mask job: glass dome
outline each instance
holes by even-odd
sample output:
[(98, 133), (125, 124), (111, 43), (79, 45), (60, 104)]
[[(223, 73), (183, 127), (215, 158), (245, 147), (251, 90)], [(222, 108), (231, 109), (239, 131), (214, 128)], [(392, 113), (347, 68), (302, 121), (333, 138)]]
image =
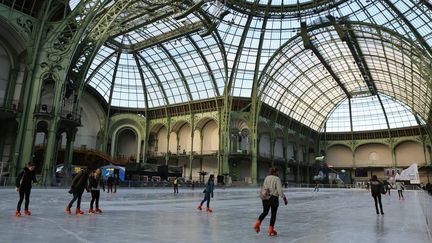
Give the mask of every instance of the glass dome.
[[(390, 129), (397, 128), (417, 126), (419, 125), (410, 108), (394, 99), (380, 93), (378, 98), (378, 95), (363, 97), (357, 97), (350, 99), (346, 99), (339, 104), (332, 112), (326, 122), (322, 132), (351, 132), (351, 123), (353, 132)], [(421, 126), (425, 123), (419, 120)]]
[[(193, 2), (194, 6), (189, 9), (171, 5), (152, 6), (153, 1), (143, 2), (141, 8), (129, 8), (119, 17), (117, 29), (111, 31), (112, 35), (98, 52), (86, 76), (86, 82), (103, 96), (109, 105), (118, 107), (143, 109), (196, 101), (223, 96), (225, 92), (234, 97), (251, 97), (253, 88), (258, 90), (260, 100), (288, 116), (317, 131), (321, 130), (330, 113), (345, 99), (365, 93), (370, 96), (379, 93), (397, 100), (408, 107), (423, 120), (427, 120), (430, 112), (428, 101), (432, 99), (432, 91), (429, 85), (432, 55), (432, 6), (429, 1), (399, 0), (366, 1), (360, 0), (311, 1), (301, 0), (250, 1), (227, 1)], [(305, 36), (309, 39), (315, 50), (305, 46)], [(339, 27), (348, 33), (348, 37), (342, 35)], [(261, 5), (254, 9), (249, 6), (256, 4)], [(272, 4), (268, 10), (262, 6)], [(289, 8), (298, 4), (298, 8)]]

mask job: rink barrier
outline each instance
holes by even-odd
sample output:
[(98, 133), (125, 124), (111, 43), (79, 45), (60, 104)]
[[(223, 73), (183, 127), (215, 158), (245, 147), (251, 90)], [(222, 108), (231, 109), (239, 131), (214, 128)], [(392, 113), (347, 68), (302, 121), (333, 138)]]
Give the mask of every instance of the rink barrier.
[(430, 194), (426, 191), (422, 190), (420, 193), (420, 203), (425, 217), (429, 235), (429, 236), (432, 240), (432, 195)]
[[(173, 187), (173, 184), (171, 182), (163, 181), (147, 181), (128, 180), (117, 183), (119, 187), (129, 188), (152, 187)], [(335, 189), (340, 188), (350, 189), (354, 188), (359, 189), (366, 189), (365, 185), (360, 186), (356, 184), (319, 184), (318, 187), (320, 189), (327, 188), (331, 188)], [(37, 184), (32, 187), (39, 188), (45, 188), (49, 187), (62, 188), (70, 188), (71, 179), (67, 180), (64, 178), (56, 178), (55, 182), (50, 186), (45, 186)], [(0, 187), (14, 187), (16, 177), (2, 177), (0, 181)], [(282, 187), (295, 188), (309, 188), (313, 189), (315, 187), (315, 183), (288, 183), (287, 186)], [(240, 184), (225, 185), (224, 187), (251, 187), (251, 185), (244, 183)], [(420, 190), (419, 186), (413, 185), (406, 185), (406, 190)], [(189, 181), (185, 183), (180, 183), (178, 187), (183, 188), (192, 187), (192, 185)], [(206, 184), (198, 182), (193, 185), (196, 187), (202, 187)], [(39, 182), (41, 179), (38, 175), (37, 178)], [(221, 184), (216, 186), (222, 186)], [(395, 191), (394, 187), (392, 190)]]

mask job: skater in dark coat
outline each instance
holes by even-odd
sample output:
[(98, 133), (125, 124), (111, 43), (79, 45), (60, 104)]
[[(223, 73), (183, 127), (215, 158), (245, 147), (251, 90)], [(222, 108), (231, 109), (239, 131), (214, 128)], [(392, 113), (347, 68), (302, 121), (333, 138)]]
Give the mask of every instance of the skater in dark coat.
[(371, 180), (370, 181), (372, 198), (373, 196), (375, 203), (376, 213), (379, 214), (378, 205), (379, 202), (379, 208), (381, 212), (382, 216), (384, 214), (382, 206), (381, 198), (381, 194), (383, 190), (384, 192), (384, 186), (382, 182), (378, 180), (376, 175), (373, 175)]
[(19, 200), (17, 206), (16, 212), (16, 216), (21, 216), (20, 210), (21, 208), (22, 203), (25, 197), (25, 212), (24, 210), (25, 215), (31, 215), (31, 212), (27, 209), (29, 209), (30, 196), (32, 185), (32, 183), (37, 183), (34, 170), (36, 166), (32, 163), (28, 163), (27, 167), (24, 168), (23, 173), (22, 171), (16, 180), (16, 191), (19, 192)]
[(201, 212), (203, 203), (207, 201), (207, 205), (206, 212), (209, 213), (213, 212), (212, 208), (211, 210), (210, 207), (210, 197), (214, 198), (213, 197), (214, 185), (214, 176), (212, 173), (209, 178), (205, 188), (203, 192), (205, 194), (204, 199), (203, 199), (198, 207), (198, 208)]
[[(100, 189), (101, 188), (105, 191), (103, 180), (101, 175), (101, 171), (98, 167), (89, 177), (89, 187), (91, 192), (92, 200), (91, 198), (89, 213), (102, 213), (102, 211), (99, 207)], [(93, 209), (93, 205), (95, 202), (96, 210)]]
[(107, 193), (111, 193), (109, 192), (113, 193), (113, 190), (114, 178), (111, 174), (107, 179), (107, 184), (108, 188)]
[(85, 188), (88, 192), (89, 190), (87, 186), (88, 186), (88, 181), (89, 173), (87, 169), (83, 169), (85, 170), (80, 171), (73, 179), (71, 187), (69, 193), (73, 194), (73, 198), (70, 202), (66, 208), (66, 213), (69, 214), (71, 213), (71, 208), (74, 202), (77, 200), (77, 206), (75, 212), (75, 214), (84, 214), (84, 212), (80, 210), (81, 200), (82, 195)]

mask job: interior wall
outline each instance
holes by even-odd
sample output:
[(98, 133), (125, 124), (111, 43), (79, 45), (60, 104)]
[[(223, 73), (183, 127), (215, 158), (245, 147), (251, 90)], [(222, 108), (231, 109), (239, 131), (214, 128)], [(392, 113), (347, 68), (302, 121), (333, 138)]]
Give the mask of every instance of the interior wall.
[(75, 140), (74, 147), (85, 147), (88, 149), (96, 149), (97, 141), (97, 136), (102, 127), (102, 123), (105, 118), (105, 114), (101, 105), (100, 105), (98, 100), (91, 95), (86, 92), (85, 91), (80, 102), (80, 106), (82, 110), (81, 115), (81, 120), (82, 126), (78, 127), (78, 131)]
[(176, 132), (172, 132), (170, 133), (169, 142), (169, 146), (168, 150), (172, 153), (170, 154), (176, 154), (177, 152), (177, 136)]
[[(179, 139), (180, 153), (183, 153), (183, 149), (186, 152), (190, 152), (191, 144), (191, 127), (188, 125), (190, 124), (184, 124), (186, 125), (182, 126), (178, 133), (179, 135)], [(195, 144), (194, 145), (195, 147)]]
[(270, 144), (270, 135), (266, 133), (260, 135), (259, 146), (259, 155), (264, 156), (270, 157), (271, 153)]
[(392, 166), (392, 158), (390, 149), (388, 146), (381, 144), (365, 144), (367, 145), (362, 145), (356, 149), (355, 154), (355, 162), (357, 167), (363, 166), (367, 167), (368, 166), (383, 166), (388, 167)]
[(11, 67), (11, 63), (10, 58), (6, 50), (6, 49), (0, 41), (0, 105), (1, 107), (4, 103), (5, 96), (6, 94), (7, 84), (8, 84)]
[(200, 131), (196, 130), (194, 131), (193, 144), (193, 151), (198, 154), (200, 153), (201, 149), (201, 138)]
[(294, 144), (292, 143), (288, 143), (286, 149), (286, 155), (288, 159), (288, 160), (293, 159), (294, 159)]
[(45, 133), (43, 132), (37, 132), (35, 136), (35, 141), (34, 146), (41, 146), (45, 143), (47, 142), (43, 140), (45, 140)]
[(167, 132), (168, 132), (166, 127), (162, 127), (157, 134), (158, 141), (157, 142), (157, 152), (160, 153), (166, 153), (167, 151), (167, 145), (168, 147), (167, 140)]
[(216, 178), (218, 174), (218, 161), (216, 157), (205, 157), (203, 160), (202, 170), (209, 173), (208, 174), (208, 175), (213, 174), (215, 177)]
[(427, 163), (429, 163), (430, 165), (431, 159), (431, 151), (432, 153), (431, 148), (430, 146), (426, 146), (425, 151), (426, 149), (425, 155), (426, 153), (426, 159)]
[(249, 177), (250, 179), (251, 175), (250, 172), (251, 164), (250, 160), (242, 160), (237, 163), (238, 170), (239, 172), (240, 180), (244, 181), (244, 178)]
[(332, 165), (335, 167), (352, 167), (353, 163), (353, 158), (352, 154), (351, 149), (345, 146), (341, 145), (334, 145), (327, 149), (326, 154), (326, 160), (327, 164)]
[(3, 144), (3, 149), (1, 153), (0, 162), (4, 162), (11, 161), (12, 159), (13, 148), (15, 140), (17, 127), (17, 123), (13, 120), (12, 119), (10, 120), (6, 120), (0, 121), (0, 127), (4, 128), (5, 132), (0, 137), (0, 144)]
[(305, 159), (304, 157), (304, 153), (305, 149), (303, 145), (301, 145), (297, 151), (296, 150), (298, 161), (301, 162), (305, 162), (304, 159)]
[(203, 129), (203, 153), (205, 153), (211, 151), (217, 151), (219, 147), (219, 129), (217, 123), (214, 121), (210, 121)]
[(282, 138), (277, 138), (275, 142), (274, 152), (274, 156), (276, 157), (283, 158), (283, 142)]
[(265, 178), (268, 174), (269, 170), (271, 166), (271, 164), (270, 163), (266, 163), (262, 162), (263, 163), (259, 163), (258, 168), (258, 172), (259, 176), (258, 177), (259, 180), (264, 180)]
[(129, 158), (132, 156), (136, 158), (137, 138), (137, 134), (133, 131), (130, 129), (123, 129), (118, 133), (117, 138), (116, 155), (119, 156), (123, 156), (127, 158)]
[(425, 156), (422, 144), (410, 141), (409, 141), (399, 144), (395, 149), (396, 161), (396, 165), (399, 166), (408, 166), (414, 163), (416, 163), (420, 166), (425, 164)]

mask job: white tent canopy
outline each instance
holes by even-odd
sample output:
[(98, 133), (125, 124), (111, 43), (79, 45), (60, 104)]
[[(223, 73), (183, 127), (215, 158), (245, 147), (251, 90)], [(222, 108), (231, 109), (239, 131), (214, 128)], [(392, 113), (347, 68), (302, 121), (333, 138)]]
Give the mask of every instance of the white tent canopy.
[(402, 180), (407, 181), (409, 180), (411, 184), (419, 184), (420, 182), (417, 163), (414, 163), (406, 169), (401, 172), (400, 174), (396, 174), (395, 179), (396, 180)]

